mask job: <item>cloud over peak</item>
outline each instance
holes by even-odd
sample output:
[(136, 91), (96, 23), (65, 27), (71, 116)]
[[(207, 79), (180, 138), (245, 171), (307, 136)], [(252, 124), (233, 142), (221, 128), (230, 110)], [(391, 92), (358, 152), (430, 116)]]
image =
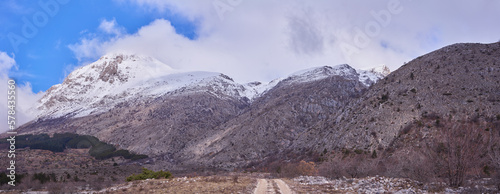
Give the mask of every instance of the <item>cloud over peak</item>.
[[(484, 9), (463, 10), (470, 6), (476, 7), (478, 2), (463, 2), (445, 1), (439, 2), (431, 1), (415, 2), (404, 0), (392, 0), (360, 3), (354, 2), (334, 2), (326, 0), (308, 1), (280, 1), (218, 0), (212, 1), (134, 0), (124, 1), (161, 12), (171, 12), (190, 21), (197, 21), (197, 38), (193, 40), (177, 33), (169, 21), (159, 18), (140, 28), (137, 33), (129, 34), (119, 30), (121, 25), (114, 20), (103, 20), (98, 30), (115, 35), (107, 38), (98, 37), (84, 38), (70, 47), (78, 58), (96, 58), (108, 52), (123, 50), (153, 56), (177, 69), (216, 71), (225, 73), (241, 81), (268, 80), (302, 69), (314, 66), (348, 63), (355, 68), (368, 68), (384, 64), (395, 69), (413, 58), (444, 46), (458, 42), (490, 42), (498, 40), (497, 36), (500, 32), (500, 27), (496, 27), (494, 17), (500, 15), (487, 5)], [(478, 3), (487, 4), (500, 4), (485, 0)], [(451, 5), (453, 9), (441, 10)], [(468, 26), (475, 28), (467, 30)]]

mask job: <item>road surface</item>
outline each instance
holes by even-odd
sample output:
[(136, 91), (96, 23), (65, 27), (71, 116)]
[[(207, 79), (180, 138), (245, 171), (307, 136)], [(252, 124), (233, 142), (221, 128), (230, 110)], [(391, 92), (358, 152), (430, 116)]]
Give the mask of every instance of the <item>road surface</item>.
[[(273, 194), (277, 193), (274, 191), (279, 191), (279, 193), (284, 194), (291, 194), (293, 193), (289, 187), (285, 182), (280, 179), (272, 179), (274, 180), (266, 179), (258, 179), (257, 187), (255, 188), (254, 193), (255, 194)], [(273, 182), (275, 182), (278, 188), (275, 188), (273, 184)]]

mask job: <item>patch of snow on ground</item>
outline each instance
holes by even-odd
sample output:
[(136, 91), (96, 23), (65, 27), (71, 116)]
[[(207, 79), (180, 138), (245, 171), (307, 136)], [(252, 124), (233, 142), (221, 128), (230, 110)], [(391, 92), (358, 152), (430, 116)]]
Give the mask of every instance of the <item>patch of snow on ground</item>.
[(294, 181), (300, 182), (302, 184), (311, 185), (322, 184), (326, 184), (333, 183), (326, 178), (321, 176), (301, 176), (299, 177), (294, 179)]
[(397, 178), (378, 177), (380, 176), (372, 177), (359, 178), (347, 179), (340, 179), (330, 180), (324, 177), (318, 176), (303, 176), (293, 179), (293, 180), (305, 185), (318, 185), (331, 184), (335, 190), (343, 192), (373, 193), (383, 193), (387, 192), (402, 193), (423, 193), (424, 191), (414, 186), (419, 184), (415, 181), (407, 179)]

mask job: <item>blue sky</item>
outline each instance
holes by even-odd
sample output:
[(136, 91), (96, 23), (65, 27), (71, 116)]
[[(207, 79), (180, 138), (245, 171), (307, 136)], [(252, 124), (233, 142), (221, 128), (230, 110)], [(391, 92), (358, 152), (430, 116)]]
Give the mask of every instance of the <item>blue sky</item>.
[[(296, 0), (283, 1), (247, 0), (182, 0), (3, 0), (0, 6), (0, 50), (15, 60), (15, 67), (10, 68), (8, 76), (16, 79), (21, 83), (30, 83), (32, 92), (45, 91), (51, 86), (62, 82), (66, 75), (76, 68), (94, 61), (104, 54), (120, 50), (149, 55), (177, 69), (213, 71), (225, 73), (240, 82), (267, 81), (313, 66), (332, 65), (347, 63), (356, 68), (363, 69), (387, 64), (392, 71), (411, 59), (453, 43), (466, 42), (492, 43), (499, 40), (500, 28), (498, 24), (500, 1), (455, 1), (451, 0), (435, 1), (384, 0), (378, 1), (354, 2), (323, 0), (306, 1)], [(26, 22), (40, 25), (33, 37), (25, 37), (22, 32)], [(58, 8), (52, 15), (39, 2), (57, 2)], [(27, 42), (20, 43), (16, 51), (10, 39), (9, 34), (24, 38)], [(111, 24), (108, 31), (102, 29), (102, 24)], [(391, 8), (395, 1), (396, 7)]]
[[(9, 75), (21, 82), (30, 82), (34, 92), (45, 91), (52, 85), (60, 83), (68, 72), (68, 67), (78, 66), (79, 62), (68, 46), (77, 42), (83, 37), (100, 36), (105, 39), (107, 35), (97, 31), (98, 27), (103, 20), (116, 20), (128, 33), (133, 34), (141, 27), (159, 18), (163, 18), (169, 20), (175, 28), (176, 32), (191, 39), (196, 39), (196, 23), (185, 18), (167, 11), (163, 12), (153, 11), (139, 7), (135, 4), (124, 2), (96, 0), (72, 0), (65, 4), (58, 3), (59, 9), (54, 9), (54, 6), (50, 6), (51, 10), (55, 10), (53, 18), (37, 3), (49, 1), (19, 0), (8, 0), (0, 4), (0, 20), (1, 24), (0, 33), (0, 50), (15, 58), (18, 68), (12, 68)], [(22, 29), (25, 24), (23, 17), (33, 24), (33, 17), (39, 15), (38, 11), (48, 15), (47, 23), (37, 28), (38, 32), (31, 38), (24, 37)], [(13, 33), (24, 38), (29, 42), (19, 44), (17, 51), (9, 38), (8, 33)], [(38, 21), (44, 22), (43, 16), (39, 16)]]

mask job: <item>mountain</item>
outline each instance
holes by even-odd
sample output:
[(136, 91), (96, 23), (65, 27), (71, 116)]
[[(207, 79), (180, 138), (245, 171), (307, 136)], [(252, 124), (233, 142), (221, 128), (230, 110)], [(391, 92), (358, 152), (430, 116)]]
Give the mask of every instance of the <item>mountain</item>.
[[(443, 134), (446, 130), (463, 123), (469, 123), (469, 128), (459, 129), (464, 131), (473, 126), (482, 130), (491, 131), (492, 137), (500, 131), (500, 43), (486, 44), (475, 44), (470, 43), (450, 45), (412, 60), (373, 85), (359, 98), (350, 103), (335, 120), (328, 121), (327, 126), (322, 130), (329, 131), (315, 141), (313, 150), (317, 153), (324, 149), (331, 150), (347, 150), (368, 153), (378, 152), (381, 157), (380, 169), (390, 169), (398, 174), (408, 173), (400, 170), (429, 168), (429, 163), (435, 162), (430, 154), (434, 151), (432, 147), (448, 140), (444, 139)], [(384, 166), (390, 163), (392, 167)]]
[[(70, 132), (93, 135), (115, 146), (151, 156), (153, 163), (172, 167), (193, 166), (199, 160), (208, 163), (227, 158), (221, 154), (216, 160), (206, 159), (212, 149), (218, 152), (221, 145), (237, 141), (243, 135), (249, 134), (242, 142), (253, 140), (261, 141), (262, 146), (249, 149), (248, 156), (242, 157), (249, 161), (291, 146), (308, 146), (303, 143), (296, 143), (293, 139), (308, 136), (303, 134), (312, 126), (321, 126), (323, 122), (334, 115), (354, 98), (358, 97), (373, 83), (384, 76), (380, 72), (356, 70), (347, 65), (317, 67), (295, 73), (285, 78), (275, 80), (269, 83), (254, 82), (245, 84), (236, 83), (229, 77), (221, 73), (203, 72), (180, 72), (150, 57), (137, 55), (111, 54), (102, 57), (97, 61), (74, 71), (60, 84), (54, 86), (48, 90), (37, 108), (39, 118), (18, 128), (19, 133), (41, 133)], [(277, 128), (268, 139), (261, 138), (271, 126)], [(267, 140), (271, 138), (280, 138), (285, 134), (287, 141)], [(296, 131), (289, 133), (284, 129), (288, 126), (294, 126)], [(264, 149), (271, 150), (262, 154), (253, 153)], [(274, 147), (278, 141), (282, 146)], [(220, 137), (224, 141), (217, 141)]]
[[(369, 87), (362, 82), (362, 74), (345, 65), (330, 67), (317, 68), (296, 73), (281, 81), (264, 95), (253, 102), (248, 111), (224, 124), (219, 133), (203, 142), (197, 147), (201, 151), (193, 161), (206, 162), (205, 165), (217, 168), (228, 168), (254, 165), (255, 161), (292, 160), (305, 155), (324, 153), (324, 150), (340, 153), (354, 152), (359, 153), (380, 152), (382, 164), (393, 164), (402, 168), (418, 169), (422, 167), (415, 163), (429, 157), (429, 147), (444, 141), (442, 136), (443, 126), (455, 126), (459, 123), (470, 122), (482, 129), (500, 131), (500, 78), (500, 42), (491, 44), (457, 44), (448, 46), (414, 59)], [(395, 169), (391, 169), (398, 174), (403, 173)]]
[(41, 118), (78, 117), (105, 112), (111, 109), (119, 103), (137, 101), (148, 98), (152, 99), (164, 95), (186, 94), (203, 90), (215, 95), (228, 96), (239, 98), (256, 96), (256, 91), (249, 87), (235, 83), (231, 78), (221, 73), (203, 72), (181, 72), (177, 71), (155, 59), (145, 56), (117, 54), (110, 54), (102, 57), (97, 61), (76, 70), (67, 76), (63, 83), (51, 87), (42, 98), (37, 109)]
[(106, 142), (133, 152), (150, 155), (150, 167), (187, 170), (200, 167), (229, 169), (248, 166), (259, 162), (277, 160), (291, 160), (302, 157), (310, 157), (325, 150), (356, 150), (364, 153), (379, 152), (381, 156), (400, 160), (426, 145), (440, 141), (438, 133), (442, 124), (473, 120), (483, 127), (498, 126), (500, 94), (500, 43), (487, 44), (457, 44), (448, 46), (414, 59), (390, 74), (384, 67), (367, 70), (356, 70), (347, 65), (317, 67), (297, 72), (269, 83), (254, 82), (240, 85), (224, 74), (205, 72), (179, 72), (152, 58), (141, 56), (118, 54), (107, 55), (95, 62), (72, 72), (62, 84), (52, 87), (39, 102), (39, 118), (20, 127), (18, 133), (40, 133), (71, 132), (94, 135)]
[[(200, 154), (192, 161), (208, 163), (206, 165), (218, 168), (229, 168), (237, 166), (244, 166), (256, 160), (262, 160), (269, 156), (285, 155), (291, 152), (302, 152), (312, 147), (311, 141), (321, 137), (327, 121), (336, 118), (351, 101), (358, 98), (367, 90), (369, 83), (373, 83), (383, 76), (376, 74), (370, 74), (365, 71), (362, 76), (353, 68), (345, 64), (332, 67), (326, 66), (304, 70), (293, 74), (282, 80), (264, 95), (256, 99), (250, 106), (248, 111), (220, 126), (220, 132), (207, 139), (188, 152)], [(370, 75), (368, 79), (366, 74)]]

